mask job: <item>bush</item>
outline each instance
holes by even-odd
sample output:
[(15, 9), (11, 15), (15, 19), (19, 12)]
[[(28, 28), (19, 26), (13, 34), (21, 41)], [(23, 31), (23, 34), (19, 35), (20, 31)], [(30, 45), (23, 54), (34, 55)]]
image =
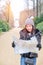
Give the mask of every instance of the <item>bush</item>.
[(40, 21), (43, 21), (43, 14), (41, 14), (40, 17)]
[(0, 20), (0, 31), (5, 32), (9, 30), (10, 28), (7, 22), (2, 20)]
[(0, 28), (0, 32), (2, 32), (2, 28)]
[(35, 17), (34, 19), (35, 27), (39, 22), (39, 17)]
[(39, 17), (35, 17), (34, 20), (35, 26), (38, 26), (36, 25), (43, 21), (43, 15), (42, 13)]
[(43, 20), (41, 23), (37, 24), (36, 28), (43, 32)]

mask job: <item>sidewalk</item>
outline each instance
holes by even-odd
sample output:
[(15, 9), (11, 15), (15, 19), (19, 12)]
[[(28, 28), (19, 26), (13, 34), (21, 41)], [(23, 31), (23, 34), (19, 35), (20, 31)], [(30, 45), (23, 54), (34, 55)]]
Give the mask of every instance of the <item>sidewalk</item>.
[[(11, 46), (13, 39), (12, 38), (13, 36), (17, 36), (19, 39), (19, 32), (21, 29), (20, 28), (16, 29), (17, 28), (13, 29), (8, 32), (7, 32), (1, 36), (0, 37), (0, 65), (20, 65), (20, 55), (16, 55), (14, 52), (14, 50)], [(39, 53), (39, 55), (37, 65), (43, 65), (43, 47), (42, 49)], [(43, 42), (43, 39), (42, 40)]]

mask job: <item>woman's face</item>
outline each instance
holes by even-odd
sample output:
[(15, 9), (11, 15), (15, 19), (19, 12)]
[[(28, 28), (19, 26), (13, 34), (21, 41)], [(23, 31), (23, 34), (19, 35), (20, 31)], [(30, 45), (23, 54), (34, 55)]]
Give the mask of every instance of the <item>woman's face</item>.
[(32, 25), (28, 24), (28, 26), (27, 24), (25, 28), (28, 30), (26, 31), (32, 32)]

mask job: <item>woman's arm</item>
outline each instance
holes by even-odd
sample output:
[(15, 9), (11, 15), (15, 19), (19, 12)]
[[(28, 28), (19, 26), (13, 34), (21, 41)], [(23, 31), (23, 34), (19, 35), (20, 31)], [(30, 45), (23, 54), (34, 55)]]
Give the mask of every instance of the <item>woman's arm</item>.
[(40, 49), (38, 50), (40, 50), (42, 46), (41, 45), (41, 33), (38, 29), (36, 35), (36, 36), (38, 43), (37, 47)]

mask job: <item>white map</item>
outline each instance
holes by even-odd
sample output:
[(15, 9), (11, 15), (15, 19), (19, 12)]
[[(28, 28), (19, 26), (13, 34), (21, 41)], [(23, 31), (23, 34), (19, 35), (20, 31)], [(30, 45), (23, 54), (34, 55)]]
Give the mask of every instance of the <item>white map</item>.
[(18, 38), (14, 37), (14, 42), (15, 46), (14, 51), (15, 49), (15, 53), (20, 54), (31, 52), (38, 53), (38, 48), (36, 47), (38, 43), (36, 37), (35, 36), (30, 39), (32, 40), (26, 40), (16, 39)]

